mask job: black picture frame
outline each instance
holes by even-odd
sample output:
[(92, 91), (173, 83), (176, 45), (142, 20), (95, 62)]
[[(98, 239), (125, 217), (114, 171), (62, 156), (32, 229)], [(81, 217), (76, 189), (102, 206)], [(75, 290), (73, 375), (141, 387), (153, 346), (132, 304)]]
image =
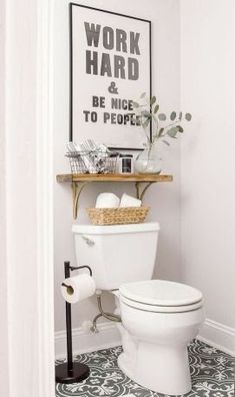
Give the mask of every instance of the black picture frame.
[[(70, 2), (69, 5), (69, 141), (73, 141), (74, 137), (73, 124), (74, 109), (73, 102), (74, 82), (74, 78), (73, 51), (73, 11), (74, 7), (79, 7), (82, 9), (86, 9), (101, 12), (107, 14), (113, 15), (124, 18), (128, 18), (132, 20), (140, 21), (144, 23), (148, 24), (149, 33), (148, 36), (149, 41), (148, 45), (149, 55), (149, 89), (148, 94), (150, 98), (152, 95), (152, 52), (151, 25), (151, 21), (146, 19), (141, 18), (115, 12), (106, 10), (83, 5), (81, 4)], [(124, 147), (122, 145), (113, 147), (109, 145), (110, 149), (122, 150), (124, 151), (128, 150), (135, 151), (140, 151), (145, 148), (139, 148), (130, 146)], [(152, 123), (149, 123), (149, 129), (150, 141), (152, 141)]]

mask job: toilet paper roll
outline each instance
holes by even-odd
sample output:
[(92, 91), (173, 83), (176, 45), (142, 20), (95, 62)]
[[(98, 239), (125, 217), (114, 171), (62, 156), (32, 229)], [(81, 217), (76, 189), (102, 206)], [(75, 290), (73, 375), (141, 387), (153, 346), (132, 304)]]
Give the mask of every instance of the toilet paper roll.
[(63, 281), (63, 282), (61, 286), (61, 292), (63, 297), (68, 303), (72, 303), (72, 304), (83, 300), (91, 296), (95, 293), (96, 287), (94, 279), (89, 275), (87, 274), (81, 274), (73, 277), (67, 278)]
[(130, 196), (125, 193), (121, 196), (120, 207), (140, 207), (142, 204), (141, 200), (137, 199), (134, 197)]
[(100, 194), (99, 194), (96, 200), (96, 204), (95, 207), (98, 208), (115, 208), (119, 207), (120, 200), (115, 194), (111, 193), (102, 193)]

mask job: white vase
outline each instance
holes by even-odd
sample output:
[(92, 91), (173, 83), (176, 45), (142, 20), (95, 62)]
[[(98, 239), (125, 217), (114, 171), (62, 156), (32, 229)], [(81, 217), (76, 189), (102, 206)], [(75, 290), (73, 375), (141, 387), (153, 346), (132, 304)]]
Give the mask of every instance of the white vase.
[(156, 148), (156, 144), (152, 143), (137, 156), (135, 162), (135, 172), (140, 173), (153, 173), (158, 174), (161, 172), (162, 168), (162, 159), (158, 153)]

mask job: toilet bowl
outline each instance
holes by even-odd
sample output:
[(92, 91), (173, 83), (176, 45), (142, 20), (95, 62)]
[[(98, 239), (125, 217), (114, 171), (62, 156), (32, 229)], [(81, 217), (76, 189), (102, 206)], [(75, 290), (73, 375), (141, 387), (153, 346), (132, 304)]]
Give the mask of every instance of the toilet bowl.
[(160, 228), (157, 222), (140, 224), (107, 226), (81, 225), (73, 225), (77, 262), (83, 265), (89, 265), (92, 269), (97, 289), (108, 291), (115, 295), (116, 305), (115, 314), (120, 314), (122, 323), (117, 324), (122, 340), (123, 352), (118, 359), (118, 365), (126, 375), (141, 385), (156, 392), (175, 395), (188, 393), (191, 389), (191, 383), (187, 350), (187, 345), (197, 334), (200, 326), (204, 321), (203, 298), (201, 292), (194, 288), (183, 284), (161, 280), (151, 280), (154, 268), (158, 238)]
[(183, 284), (160, 280), (151, 280), (142, 282), (123, 284), (119, 290), (120, 312), (122, 320), (122, 326), (118, 325), (123, 339), (123, 353), (119, 356), (118, 363), (124, 373), (141, 385), (159, 393), (168, 394), (185, 394), (191, 390), (191, 382), (187, 350), (187, 345), (197, 334), (200, 326), (204, 320), (204, 315), (202, 295), (200, 291)]

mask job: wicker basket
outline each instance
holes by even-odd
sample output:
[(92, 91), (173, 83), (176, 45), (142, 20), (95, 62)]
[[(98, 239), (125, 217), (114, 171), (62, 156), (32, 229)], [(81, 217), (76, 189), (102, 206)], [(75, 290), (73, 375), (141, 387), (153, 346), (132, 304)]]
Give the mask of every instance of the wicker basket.
[(122, 208), (87, 208), (87, 212), (92, 223), (96, 225), (108, 225), (125, 224), (142, 223), (145, 219), (149, 211), (149, 207), (124, 207)]

